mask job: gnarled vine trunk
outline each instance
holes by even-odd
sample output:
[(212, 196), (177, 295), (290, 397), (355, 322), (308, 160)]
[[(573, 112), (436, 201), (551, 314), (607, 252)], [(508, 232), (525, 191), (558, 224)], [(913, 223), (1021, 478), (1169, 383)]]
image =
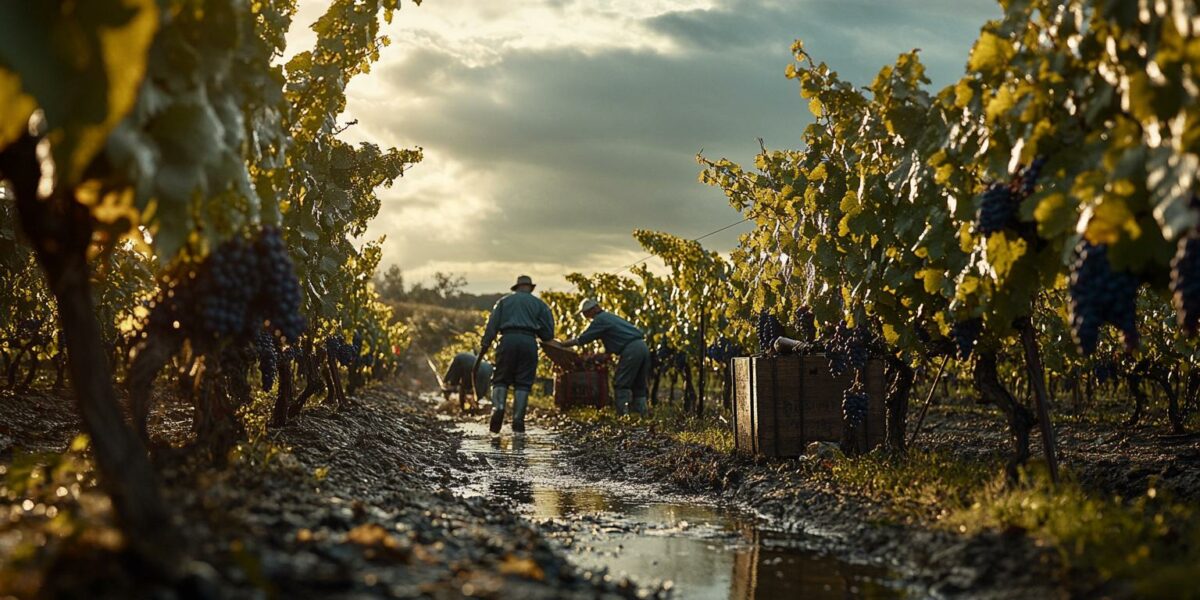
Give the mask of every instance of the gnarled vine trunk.
[(1033, 416), (1027, 408), (1018, 402), (1000, 381), (997, 368), (997, 359), (995, 351), (976, 348), (975, 366), (973, 376), (975, 386), (980, 395), (1000, 408), (1005, 414), (1008, 421), (1011, 438), (1013, 442), (1013, 453), (1006, 466), (1006, 473), (1010, 482), (1017, 482), (1019, 475), (1019, 468), (1028, 461), (1030, 454), (1029, 446), (1030, 434), (1034, 420)]
[(84, 430), (89, 434), (103, 489), (109, 494), (117, 518), (134, 555), (159, 574), (174, 578), (179, 574), (184, 555), (183, 544), (159, 492), (158, 482), (142, 443), (122, 418), (113, 384), (112, 371), (104, 346), (91, 292), (87, 251), (91, 242), (93, 226), (88, 209), (76, 201), (72, 190), (59, 189), (48, 200), (37, 197), (42, 165), (37, 156), (37, 139), (28, 133), (0, 153), (0, 176), (10, 182), (23, 230), (33, 246), (57, 306), (71, 380)]
[(885, 401), (886, 415), (886, 443), (889, 450), (896, 453), (906, 453), (906, 422), (910, 396), (915, 375), (914, 371), (909, 364), (891, 354), (885, 357), (890, 382)]

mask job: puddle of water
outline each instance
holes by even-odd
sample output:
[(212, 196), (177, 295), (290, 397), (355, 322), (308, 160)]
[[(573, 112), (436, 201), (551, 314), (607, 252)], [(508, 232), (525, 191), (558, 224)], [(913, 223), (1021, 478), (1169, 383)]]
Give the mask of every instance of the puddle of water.
[(527, 436), (491, 435), (483, 424), (463, 423), (463, 450), (484, 459), (493, 467), (457, 491), (466, 496), (481, 495), (514, 505), (517, 511), (532, 519), (548, 521), (546, 529), (567, 548), (571, 560), (584, 569), (606, 569), (615, 576), (624, 574), (640, 582), (671, 581), (676, 597), (724, 599), (791, 598), (899, 598), (904, 593), (890, 582), (886, 569), (850, 564), (807, 550), (802, 536), (760, 529), (757, 519), (691, 499), (665, 496), (645, 487), (583, 478), (571, 473), (556, 447), (556, 433), (532, 427)]

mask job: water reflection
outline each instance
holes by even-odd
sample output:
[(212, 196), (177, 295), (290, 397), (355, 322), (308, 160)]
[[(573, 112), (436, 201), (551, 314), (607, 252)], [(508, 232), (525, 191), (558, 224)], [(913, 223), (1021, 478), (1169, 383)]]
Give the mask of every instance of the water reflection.
[(482, 425), (465, 424), (463, 450), (483, 457), (493, 467), (470, 485), (458, 491), (465, 495), (482, 495), (515, 503), (517, 510), (533, 518), (555, 518), (569, 522), (573, 527), (561, 535), (574, 562), (587, 569), (604, 569), (645, 582), (672, 580), (677, 597), (726, 599), (793, 598), (894, 598), (902, 594), (888, 584), (888, 574), (884, 569), (853, 565), (806, 551), (798, 536), (760, 530), (757, 520), (709, 505), (662, 498), (651, 490), (610, 482), (593, 481), (573, 475), (560, 458), (553, 433), (532, 428), (528, 436), (492, 435)]

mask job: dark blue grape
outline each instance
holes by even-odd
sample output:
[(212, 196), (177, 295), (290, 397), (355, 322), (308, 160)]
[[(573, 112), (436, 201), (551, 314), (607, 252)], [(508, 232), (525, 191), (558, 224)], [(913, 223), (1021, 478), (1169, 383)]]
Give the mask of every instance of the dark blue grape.
[(1072, 265), (1069, 285), (1070, 303), (1070, 316), (1072, 331), (1081, 353), (1087, 357), (1094, 352), (1098, 344), (1101, 325), (1112, 324), (1120, 330), (1127, 350), (1135, 349), (1139, 341), (1136, 326), (1136, 297), (1139, 284), (1138, 278), (1130, 272), (1113, 270), (1107, 254), (1108, 247), (1104, 245), (1094, 245), (1082, 239), (1075, 249), (1076, 258)]
[(970, 356), (983, 330), (983, 322), (981, 318), (976, 317), (955, 323), (952, 327), (950, 334), (956, 344), (958, 351), (958, 355), (960, 359), (965, 359)]
[(976, 230), (980, 235), (989, 236), (1016, 223), (1019, 204), (1019, 199), (1015, 198), (1008, 186), (1000, 183), (994, 183), (980, 196), (976, 219)]
[(1193, 230), (1188, 235), (1179, 241), (1177, 251), (1171, 262), (1171, 276), (1170, 287), (1173, 303), (1177, 313), (1177, 322), (1188, 336), (1195, 336), (1200, 328), (1200, 232)]
[(844, 392), (842, 407), (843, 409), (843, 419), (853, 427), (859, 427), (866, 421), (869, 404), (869, 397), (864, 391), (861, 384), (857, 383)]

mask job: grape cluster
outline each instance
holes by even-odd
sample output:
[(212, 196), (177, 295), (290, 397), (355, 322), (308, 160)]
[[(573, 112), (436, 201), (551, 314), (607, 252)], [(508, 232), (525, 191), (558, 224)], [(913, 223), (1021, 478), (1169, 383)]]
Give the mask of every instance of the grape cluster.
[[(335, 361), (342, 366), (349, 366), (353, 365), (358, 361), (361, 351), (361, 346), (346, 342), (341, 336), (328, 336), (325, 341), (326, 350)], [(361, 338), (359, 337), (355, 340), (361, 344)]]
[(1016, 223), (1020, 200), (1013, 195), (1011, 190), (1006, 184), (994, 183), (980, 197), (976, 220), (976, 231), (985, 236), (989, 236), (1004, 229), (1010, 225)]
[(304, 331), (306, 324), (300, 312), (302, 297), (299, 282), (295, 274), (294, 266), (279, 229), (269, 226), (264, 228), (256, 246), (260, 257), (262, 278), (262, 292), (269, 306), (267, 311), (268, 319), (285, 339), (296, 340)]
[(1027, 197), (1035, 191), (1037, 181), (1046, 162), (1046, 157), (1040, 156), (1035, 158), (1027, 168), (1023, 172), (1020, 177), (1019, 184), (1019, 188), (1022, 198)]
[(983, 322), (982, 318), (976, 317), (957, 322), (952, 326), (950, 334), (953, 339), (958, 351), (958, 355), (960, 359), (965, 359), (970, 356), (983, 330)]
[(807, 306), (801, 306), (795, 310), (793, 317), (796, 330), (799, 341), (806, 342), (811, 342), (815, 340), (816, 334), (815, 316), (811, 308)]
[(683, 352), (678, 352), (673, 355), (674, 368), (679, 371), (685, 371), (688, 369), (687, 360), (687, 354)]
[(261, 330), (255, 338), (255, 346), (259, 368), (262, 378), (262, 386), (265, 391), (269, 391), (273, 388), (277, 372), (279, 356), (276, 351), (274, 337), (269, 331)]
[(1132, 351), (1138, 345), (1138, 333), (1136, 329), (1136, 294), (1139, 283), (1137, 277), (1130, 272), (1114, 272), (1108, 259), (1108, 248), (1104, 245), (1094, 245), (1082, 239), (1075, 250), (1076, 258), (1072, 265), (1069, 285), (1071, 325), (1075, 339), (1082, 353), (1087, 356), (1094, 352), (1098, 344), (1100, 327), (1108, 322), (1122, 331), (1125, 348)]
[(759, 353), (763, 355), (769, 354), (773, 349), (774, 341), (785, 334), (782, 324), (775, 316), (764, 310), (759, 313), (756, 325), (756, 331), (759, 348)]
[(1194, 336), (1200, 329), (1200, 232), (1193, 230), (1189, 235), (1180, 240), (1176, 254), (1171, 262), (1171, 276), (1170, 287), (1179, 325), (1190, 336)]
[(237, 236), (220, 244), (208, 257), (195, 280), (195, 295), (201, 326), (210, 331), (217, 337), (226, 337), (241, 334), (250, 326), (251, 303), (258, 291), (252, 282), (258, 282), (259, 258), (250, 240)]
[(869, 347), (870, 339), (865, 327), (849, 327), (843, 320), (831, 331), (824, 343), (826, 355), (830, 364), (830, 368), (834, 375), (840, 376), (855, 370), (859, 370), (865, 367), (869, 358)]
[(861, 383), (856, 383), (845, 391), (842, 405), (844, 421), (855, 427), (860, 426), (866, 421), (869, 403), (869, 397), (865, 392)]
[(289, 340), (298, 338), (306, 326), (300, 313), (301, 295), (293, 265), (278, 229), (266, 226), (254, 237), (236, 236), (220, 244), (200, 263), (181, 266), (162, 286), (158, 295), (151, 304), (147, 327), (154, 330), (177, 330), (191, 338), (212, 340), (234, 337), (247, 340), (253, 339), (265, 323)]
[(976, 232), (986, 237), (1008, 228), (1015, 228), (1023, 235), (1029, 235), (1036, 232), (1036, 228), (1019, 227), (1019, 209), (1021, 202), (1035, 191), (1037, 182), (1047, 158), (1039, 156), (1032, 161), (1010, 184), (994, 183), (980, 196), (976, 217)]
[(707, 347), (705, 353), (708, 358), (718, 362), (724, 363), (742, 354), (741, 349), (728, 338), (721, 336), (717, 341)]

